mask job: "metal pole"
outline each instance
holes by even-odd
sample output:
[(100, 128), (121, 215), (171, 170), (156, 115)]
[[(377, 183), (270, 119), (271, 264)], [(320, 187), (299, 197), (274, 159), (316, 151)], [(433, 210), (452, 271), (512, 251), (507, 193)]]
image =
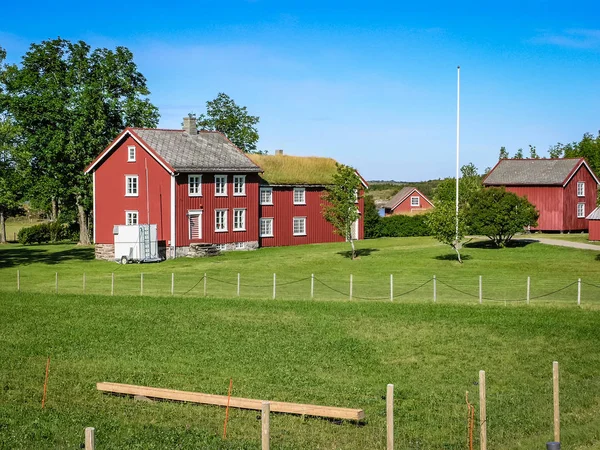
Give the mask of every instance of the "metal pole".
[(390, 301), (393, 301), (393, 274), (390, 274)]
[(353, 276), (351, 273), (350, 278), (349, 295), (349, 299), (352, 300), (353, 294)]
[(111, 273), (111, 296), (114, 295), (114, 273)]
[(17, 291), (20, 292), (20, 270), (17, 270)]
[(457, 113), (456, 136), (456, 244), (459, 240), (459, 174), (459, 165), (460, 143), (460, 65), (457, 68)]
[(86, 274), (84, 271), (83, 275), (82, 286), (83, 293), (85, 294), (86, 290)]
[(580, 306), (581, 304), (581, 280), (579, 277), (578, 281), (578, 285), (577, 300), (577, 305)]
[(274, 273), (273, 276), (273, 299), (277, 298), (276, 297), (276, 273)]
[(560, 423), (559, 400), (559, 366), (557, 361), (553, 361), (553, 392), (554, 414), (554, 442), (560, 442)]
[(433, 299), (434, 303), (435, 303), (437, 299), (436, 282), (436, 277), (434, 274), (433, 279)]
[(479, 303), (482, 304), (483, 297), (482, 296), (482, 277), (480, 274), (479, 279)]
[(58, 293), (58, 274), (56, 271), (55, 276), (55, 293)]
[(174, 295), (174, 273), (172, 273), (171, 282), (171, 295)]
[(238, 273), (237, 276), (237, 295), (239, 298), (240, 294), (240, 273)]
[(529, 305), (530, 301), (530, 276), (528, 276), (527, 279), (527, 291), (526, 304)]
[(393, 450), (394, 446), (394, 384), (387, 384), (386, 403), (386, 411), (387, 433), (387, 450)]
[(207, 277), (205, 272), (204, 274), (203, 280), (204, 282), (204, 295), (206, 298), (207, 294)]
[(487, 446), (487, 429), (486, 406), (486, 392), (485, 371), (480, 370), (479, 375), (479, 386), (480, 408), (480, 450), (486, 450)]
[(314, 274), (311, 274), (311, 299), (314, 299)]
[(143, 295), (144, 279), (144, 273), (141, 273), (140, 280), (140, 295), (144, 296)]

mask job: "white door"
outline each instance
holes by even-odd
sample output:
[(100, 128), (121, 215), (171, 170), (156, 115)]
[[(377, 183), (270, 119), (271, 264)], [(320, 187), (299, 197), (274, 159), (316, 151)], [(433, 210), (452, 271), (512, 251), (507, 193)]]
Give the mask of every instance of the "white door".
[(202, 211), (189, 211), (188, 215), (189, 227), (189, 236), (190, 240), (198, 240), (202, 239)]

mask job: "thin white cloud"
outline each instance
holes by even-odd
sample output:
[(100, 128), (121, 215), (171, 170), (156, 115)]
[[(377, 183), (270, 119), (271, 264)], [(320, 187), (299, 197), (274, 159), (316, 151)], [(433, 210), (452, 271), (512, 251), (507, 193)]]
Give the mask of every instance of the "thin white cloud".
[(588, 49), (600, 49), (600, 29), (566, 29), (560, 32), (542, 31), (536, 36), (529, 41), (535, 44), (556, 46), (565, 48)]

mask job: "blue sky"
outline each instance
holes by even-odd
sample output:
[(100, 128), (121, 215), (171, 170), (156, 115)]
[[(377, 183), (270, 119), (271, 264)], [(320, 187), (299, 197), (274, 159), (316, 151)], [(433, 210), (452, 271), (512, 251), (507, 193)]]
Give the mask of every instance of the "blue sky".
[(111, 1), (88, 5), (78, 2), (54, 2), (53, 6), (36, 0), (3, 5), (0, 23), (0, 45), (8, 51), (9, 62), (18, 62), (31, 43), (60, 36), (70, 40), (83, 40), (93, 46), (110, 47), (121, 45), (131, 49), (139, 68), (148, 80), (152, 102), (160, 108), (160, 127), (179, 128), (183, 116), (189, 112), (203, 113), (206, 101), (223, 91), (260, 118), (258, 147), (270, 152), (281, 147), (287, 154), (329, 156), (357, 168), (367, 179), (389, 179), (413, 181), (452, 176), (455, 170), (456, 122), (456, 66), (461, 65), (461, 163), (473, 162), (481, 170), (496, 163), (500, 146), (506, 146), (512, 155), (520, 146), (528, 153), (528, 144), (536, 145), (539, 155), (546, 155), (549, 145), (579, 140), (584, 132), (596, 133), (600, 128), (600, 5), (583, 0), (573, 6), (564, 1), (446, 2), (281, 2), (269, 1), (146, 3), (135, 5)]

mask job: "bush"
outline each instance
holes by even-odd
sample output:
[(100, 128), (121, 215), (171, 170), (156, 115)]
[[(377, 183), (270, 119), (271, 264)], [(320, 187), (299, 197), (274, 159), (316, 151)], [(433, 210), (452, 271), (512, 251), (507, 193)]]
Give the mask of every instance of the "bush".
[(429, 228), (426, 223), (427, 214), (412, 215), (414, 216), (404, 215), (394, 215), (381, 218), (378, 225), (377, 237), (404, 237), (427, 236), (431, 235)]
[(63, 240), (73, 240), (77, 239), (77, 231), (74, 231), (72, 226), (65, 225), (58, 222), (48, 222), (21, 229), (18, 234), (18, 242), (22, 244), (57, 242)]

